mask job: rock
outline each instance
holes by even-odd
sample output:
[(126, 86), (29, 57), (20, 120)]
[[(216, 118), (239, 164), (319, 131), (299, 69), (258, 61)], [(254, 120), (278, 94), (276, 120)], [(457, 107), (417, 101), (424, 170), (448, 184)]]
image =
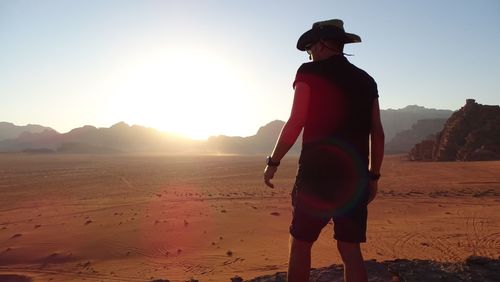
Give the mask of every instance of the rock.
[[(442, 131), (432, 140), (425, 140), (415, 145), (409, 154), (410, 160), (457, 161), (469, 161), (500, 160), (500, 106), (483, 105), (476, 103), (474, 99), (467, 99), (466, 105), (454, 113), (446, 122)], [(432, 146), (432, 153), (429, 152)]]
[(410, 150), (409, 159), (413, 161), (429, 161), (433, 160), (433, 151), (435, 143), (435, 140), (424, 140), (419, 143), (415, 144), (411, 151)]
[(419, 120), (414, 124), (412, 125), (410, 129), (397, 133), (390, 141), (385, 144), (385, 153), (404, 153), (409, 152), (412, 148), (416, 144), (424, 140), (430, 139), (434, 139), (434, 137), (430, 138), (430, 136), (434, 136), (435, 134), (440, 132), (443, 128), (447, 118), (441, 119), (425, 119)]
[(488, 258), (476, 256), (471, 256), (466, 259), (466, 264), (469, 265), (479, 265), (483, 266), (487, 264), (488, 264), (489, 260)]
[(270, 275), (261, 276), (250, 280), (246, 280), (245, 282), (286, 282), (286, 272), (277, 272), (276, 274)]
[[(384, 262), (368, 261), (365, 262), (368, 274), (368, 281), (372, 282), (393, 281), (452, 281), (500, 281), (500, 259), (494, 259), (483, 257), (470, 256), (463, 262), (449, 263), (451, 262), (439, 262), (428, 260), (418, 260), (398, 259)], [(324, 282), (329, 281), (343, 281), (343, 265), (330, 265), (332, 266), (310, 270), (310, 281)], [(286, 272), (279, 272), (272, 275), (268, 275), (257, 277), (246, 282), (273, 282), (286, 281)]]

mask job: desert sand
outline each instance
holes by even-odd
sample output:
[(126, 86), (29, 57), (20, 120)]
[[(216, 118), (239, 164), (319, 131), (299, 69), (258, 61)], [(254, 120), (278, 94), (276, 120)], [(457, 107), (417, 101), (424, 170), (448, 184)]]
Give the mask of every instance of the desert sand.
[[(185, 281), (192, 278), (202, 281), (228, 281), (236, 275), (246, 279), (287, 270), (288, 228), (291, 218), (290, 195), (297, 167), (297, 157), (286, 157), (276, 176), (274, 189), (267, 188), (262, 181), (264, 156), (164, 156), (142, 155), (58, 155), (0, 154), (0, 279), (17, 275), (21, 281), (145, 281), (165, 278), (171, 281)], [(410, 162), (399, 156), (387, 156), (383, 165), (378, 197), (369, 207), (368, 240), (363, 249), (366, 260), (423, 259), (444, 262), (460, 261), (472, 255), (498, 259), (500, 254), (500, 162)], [(332, 226), (328, 225), (313, 248), (313, 268), (342, 263), (332, 238)]]

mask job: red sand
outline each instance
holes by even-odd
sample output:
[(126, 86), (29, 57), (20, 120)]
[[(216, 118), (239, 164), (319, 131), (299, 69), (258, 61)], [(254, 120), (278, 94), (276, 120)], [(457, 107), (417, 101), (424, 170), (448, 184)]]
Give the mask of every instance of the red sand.
[[(275, 177), (276, 189), (267, 188), (262, 182), (264, 157), (221, 156), (117, 156), (0, 154), (0, 275), (15, 274), (31, 277), (36, 281), (144, 281), (161, 278), (181, 282), (193, 277), (202, 281), (227, 281), (236, 274), (246, 278), (287, 270), (288, 228), (291, 217), (290, 192), (295, 176), (297, 157), (287, 157)], [(368, 241), (363, 247), (365, 259), (417, 258), (444, 261), (462, 260), (472, 254), (495, 258), (500, 257), (500, 162), (441, 163), (407, 162), (397, 155), (385, 159), (377, 198), (369, 207)], [(313, 266), (318, 267), (340, 262), (329, 225), (313, 248)]]

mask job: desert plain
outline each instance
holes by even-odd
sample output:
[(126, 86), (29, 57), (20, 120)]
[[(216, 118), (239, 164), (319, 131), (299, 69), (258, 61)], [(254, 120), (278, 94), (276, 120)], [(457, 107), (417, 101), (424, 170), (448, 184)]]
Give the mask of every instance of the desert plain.
[[(276, 188), (270, 189), (263, 184), (264, 156), (209, 156), (16, 154), (0, 154), (0, 279), (14, 275), (24, 281), (148, 281), (156, 279), (214, 281), (227, 281), (237, 275), (247, 279), (286, 270), (291, 209), (290, 193), (295, 179), (298, 158), (290, 155), (284, 159), (274, 180)], [(365, 259), (386, 260), (400, 258), (458, 262), (473, 254), (498, 259), (500, 254), (500, 161), (480, 162), (410, 162), (401, 154), (385, 157), (377, 198), (369, 206), (367, 242), (362, 245)], [(329, 224), (323, 231), (313, 248), (312, 267), (318, 267), (341, 263)]]

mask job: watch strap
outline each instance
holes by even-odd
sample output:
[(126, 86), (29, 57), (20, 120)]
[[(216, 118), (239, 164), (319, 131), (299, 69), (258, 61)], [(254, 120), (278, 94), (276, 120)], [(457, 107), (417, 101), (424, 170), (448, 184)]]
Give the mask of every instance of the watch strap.
[(267, 156), (266, 163), (269, 166), (274, 166), (276, 167), (280, 165), (280, 161), (276, 162), (272, 161), (272, 160), (271, 156)]

